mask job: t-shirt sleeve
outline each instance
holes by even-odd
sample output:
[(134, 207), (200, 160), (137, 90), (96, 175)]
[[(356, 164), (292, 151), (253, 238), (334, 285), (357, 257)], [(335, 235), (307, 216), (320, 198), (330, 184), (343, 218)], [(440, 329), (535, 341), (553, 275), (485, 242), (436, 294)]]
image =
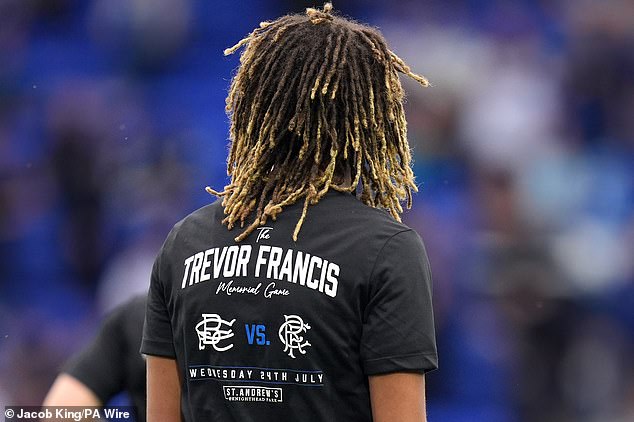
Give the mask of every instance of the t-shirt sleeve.
[(426, 252), (420, 237), (411, 229), (394, 234), (385, 244), (377, 257), (370, 281), (370, 297), (364, 312), (361, 353), (365, 374), (370, 375), (408, 371), (424, 373), (437, 368), (437, 355), (432, 304), (432, 295), (431, 272)]
[(97, 335), (89, 345), (70, 358), (61, 371), (72, 376), (89, 388), (103, 403), (107, 403), (111, 398), (123, 390), (125, 381), (125, 358), (126, 348), (124, 336), (124, 328), (126, 308), (122, 305), (111, 312), (104, 321)]
[(148, 295), (147, 300), (146, 310), (142, 342), (140, 351), (144, 354), (172, 358), (176, 357), (175, 350), (173, 344), (173, 338), (171, 320), (169, 312), (167, 296), (165, 288), (165, 280), (166, 274), (162, 266), (163, 256), (171, 236), (167, 239), (153, 266)]

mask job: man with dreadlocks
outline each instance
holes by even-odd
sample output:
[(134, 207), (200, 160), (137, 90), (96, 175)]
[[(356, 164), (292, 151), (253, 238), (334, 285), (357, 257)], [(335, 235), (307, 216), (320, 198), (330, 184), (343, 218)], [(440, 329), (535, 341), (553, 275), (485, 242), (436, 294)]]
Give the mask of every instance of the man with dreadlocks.
[(415, 190), (398, 72), (428, 86), (427, 80), (415, 73), (389, 49), (379, 31), (334, 15), (328, 2), (322, 10), (310, 8), (303, 14), (289, 15), (261, 25), (224, 54), (244, 48), (227, 100), (232, 143), (227, 162), (231, 182), (222, 191), (206, 190), (222, 199), (187, 216), (171, 230), (154, 264), (141, 351), (147, 356), (149, 421), (396, 421), (425, 421), (424, 374), (437, 366), (429, 264), (420, 237), (400, 221), (401, 201), (411, 205), (411, 190)]

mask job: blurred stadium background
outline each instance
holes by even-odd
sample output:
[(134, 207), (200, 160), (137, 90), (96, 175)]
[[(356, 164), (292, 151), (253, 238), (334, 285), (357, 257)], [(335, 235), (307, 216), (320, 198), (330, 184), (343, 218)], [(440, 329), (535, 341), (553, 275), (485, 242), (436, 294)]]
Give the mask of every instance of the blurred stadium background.
[[(414, 149), (415, 171), (421, 190), (404, 219), (421, 233), (428, 248), (435, 278), (435, 301), (441, 369), (428, 376), (428, 405), (430, 422), (622, 422), (634, 420), (634, 7), (632, 0), (452, 0), (334, 1), (335, 10), (379, 27), (397, 53), (433, 82), (433, 88), (422, 89), (406, 81), (410, 141)], [(104, 313), (133, 294), (146, 291), (153, 257), (170, 227), (185, 214), (212, 201), (203, 186), (224, 187), (227, 122), (223, 99), (238, 58), (221, 54), (261, 21), (316, 4), (302, 1), (90, 0), (0, 0), (0, 405), (39, 404), (64, 359), (90, 338)]]

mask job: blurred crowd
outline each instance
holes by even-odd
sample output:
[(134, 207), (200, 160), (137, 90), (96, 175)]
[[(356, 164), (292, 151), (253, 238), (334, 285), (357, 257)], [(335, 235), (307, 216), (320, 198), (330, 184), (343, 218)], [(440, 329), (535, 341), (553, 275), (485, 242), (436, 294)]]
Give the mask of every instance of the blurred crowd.
[[(409, 134), (420, 191), (403, 219), (423, 236), (432, 263), (440, 369), (427, 377), (429, 420), (442, 422), (622, 422), (634, 420), (634, 38), (634, 4), (629, 0), (405, 0), (396, 2), (335, 0), (334, 9), (380, 28), (395, 51), (418, 72), (431, 79), (433, 88), (421, 89), (405, 80)], [(222, 188), (226, 183), (227, 120), (223, 102), (237, 58), (221, 54), (261, 21), (316, 5), (305, 1), (90, 0), (0, 0), (0, 406), (40, 404), (61, 363), (88, 340), (106, 311), (147, 288), (152, 260), (171, 226), (189, 212), (212, 201), (203, 186)]]

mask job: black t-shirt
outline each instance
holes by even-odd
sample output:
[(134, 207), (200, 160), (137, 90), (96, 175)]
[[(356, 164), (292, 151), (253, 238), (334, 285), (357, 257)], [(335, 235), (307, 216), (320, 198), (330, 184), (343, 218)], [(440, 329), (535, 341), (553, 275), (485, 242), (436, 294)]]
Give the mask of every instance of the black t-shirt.
[(145, 362), (139, 351), (141, 342), (146, 303), (146, 297), (142, 296), (130, 300), (114, 309), (105, 319), (98, 334), (91, 344), (75, 355), (66, 363), (62, 371), (76, 378), (93, 391), (102, 402), (106, 403), (114, 396), (124, 391), (128, 393), (137, 411), (137, 420), (146, 421), (146, 385)]
[(278, 217), (237, 244), (234, 240), (240, 228), (230, 231), (220, 223), (225, 216), (219, 201), (195, 212), (177, 224), (168, 236), (154, 264), (141, 351), (146, 354), (175, 358), (182, 373), (182, 413), (186, 421), (372, 421), (367, 375), (404, 371), (426, 372), (437, 367), (437, 359), (431, 297), (431, 274), (424, 247), (418, 235), (383, 211), (368, 207), (351, 195), (331, 192), (310, 208), (297, 242), (292, 242), (292, 233), (302, 211), (302, 203), (287, 207)]

